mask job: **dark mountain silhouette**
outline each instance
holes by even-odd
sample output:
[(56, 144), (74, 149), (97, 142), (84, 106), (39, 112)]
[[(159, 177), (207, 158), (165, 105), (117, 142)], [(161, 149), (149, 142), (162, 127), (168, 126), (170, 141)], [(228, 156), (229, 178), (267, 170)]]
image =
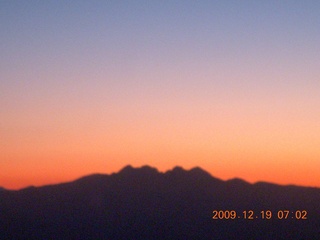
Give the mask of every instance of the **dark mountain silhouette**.
[[(188, 171), (178, 167), (161, 174), (157, 169), (146, 166), (139, 168), (128, 166), (119, 172), (109, 175), (96, 174), (81, 178), (73, 182), (39, 187), (31, 187), (16, 191), (0, 190), (0, 239), (320, 239), (320, 189), (294, 186), (283, 186), (265, 183), (250, 184), (240, 179), (223, 181), (216, 178), (199, 168), (194, 168)], [(212, 219), (214, 215), (213, 210), (234, 210), (239, 215), (234, 219)], [(272, 210), (272, 219), (262, 219), (262, 211)], [(282, 216), (285, 210), (290, 210), (287, 219)], [(254, 211), (253, 219), (249, 219), (250, 210)], [(308, 219), (301, 219), (305, 213)], [(248, 219), (243, 219), (245, 213)]]

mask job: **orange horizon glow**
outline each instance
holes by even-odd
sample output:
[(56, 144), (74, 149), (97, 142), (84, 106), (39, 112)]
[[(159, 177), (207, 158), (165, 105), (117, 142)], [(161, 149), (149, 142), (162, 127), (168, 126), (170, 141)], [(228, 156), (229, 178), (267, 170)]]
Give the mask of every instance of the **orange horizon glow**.
[[(190, 106), (186, 107), (182, 105), (158, 106), (156, 111), (152, 110), (153, 105), (140, 104), (133, 112), (128, 111), (128, 107), (118, 108), (118, 114), (125, 116), (121, 120), (115, 113), (107, 112), (92, 121), (88, 120), (83, 113), (69, 111), (73, 116), (82, 116), (77, 119), (72, 118), (56, 123), (47, 118), (46, 126), (33, 119), (21, 118), (9, 120), (15, 125), (7, 135), (6, 147), (2, 154), (2, 161), (6, 163), (5, 175), (0, 177), (0, 182), (3, 187), (11, 189), (16, 189), (32, 185), (38, 186), (74, 180), (82, 176), (94, 173), (109, 173), (116, 172), (126, 165), (130, 164), (134, 166), (150, 165), (162, 171), (166, 171), (178, 165), (188, 169), (199, 166), (214, 176), (225, 180), (237, 177), (250, 182), (264, 181), (282, 184), (290, 184), (320, 187), (320, 181), (316, 172), (320, 164), (317, 158), (320, 154), (320, 150), (316, 147), (317, 137), (313, 131), (318, 127), (314, 119), (292, 117), (291, 112), (281, 113), (280, 108), (269, 113), (269, 108), (246, 107), (247, 103), (238, 102), (235, 106), (230, 105), (219, 115), (213, 115), (216, 111), (221, 112), (218, 105), (204, 111), (200, 108)], [(13, 132), (16, 128), (20, 132)]]
[[(38, 186), (63, 182), (73, 180), (82, 176), (94, 173), (110, 173), (119, 171), (124, 166), (130, 164), (134, 166), (149, 165), (156, 168), (160, 171), (166, 171), (178, 165), (188, 169), (197, 166), (201, 167), (215, 177), (226, 180), (237, 177), (250, 182), (264, 181), (282, 184), (290, 184), (320, 187), (320, 181), (317, 174), (317, 170), (320, 165), (318, 158), (320, 151), (316, 144), (318, 137), (313, 131), (318, 127), (316, 119), (302, 117), (298, 118), (289, 112), (282, 113), (279, 106), (271, 112), (267, 106), (260, 103), (260, 108), (253, 106), (248, 107), (247, 103), (238, 102), (234, 107), (231, 103), (221, 111), (221, 106), (212, 104), (210, 109), (197, 108), (205, 103), (186, 106), (182, 104), (167, 106), (163, 105), (157, 106), (157, 112), (153, 110), (154, 105), (142, 104), (138, 105), (132, 113), (128, 107), (121, 106), (117, 109), (118, 113), (108, 111), (99, 114), (99, 118), (87, 119), (93, 109), (84, 115), (83, 109), (78, 112), (74, 112), (70, 109), (69, 116), (81, 116), (77, 118), (60, 118), (65, 121), (56, 122), (47, 118), (43, 124), (33, 119), (18, 117), (8, 120), (8, 125), (13, 125), (11, 130), (6, 133), (6, 148), (1, 152), (2, 161), (5, 165), (5, 172), (0, 178), (0, 186), (10, 189), (17, 189), (31, 185)], [(33, 111), (42, 112), (42, 109)], [(220, 111), (219, 115), (213, 114)], [(42, 119), (46, 117), (44, 112)], [(119, 115), (124, 116), (120, 120)]]

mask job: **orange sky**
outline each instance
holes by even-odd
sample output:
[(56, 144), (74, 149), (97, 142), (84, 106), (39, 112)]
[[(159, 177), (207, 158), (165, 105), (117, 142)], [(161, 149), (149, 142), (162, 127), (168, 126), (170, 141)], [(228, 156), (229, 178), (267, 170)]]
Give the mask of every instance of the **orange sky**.
[(0, 50), (0, 186), (11, 189), (70, 181), (82, 176), (94, 173), (113, 173), (130, 164), (136, 167), (147, 165), (166, 171), (178, 165), (188, 169), (197, 166), (224, 180), (236, 177), (252, 182), (262, 181), (320, 187), (320, 116), (319, 3), (313, 2), (308, 3), (271, 1), (258, 3), (244, 1), (198, 2), (136, 4), (132, 0), (125, 3), (81, 1), (75, 3), (51, 2), (25, 4), (13, 1), (0, 2), (1, 41)]
[(6, 140), (1, 156), (6, 170), (1, 177), (2, 185), (8, 188), (19, 188), (29, 185), (40, 185), (72, 180), (93, 173), (109, 173), (118, 171), (127, 164), (135, 166), (149, 165), (156, 167), (161, 171), (165, 171), (178, 165), (188, 169), (195, 166), (200, 166), (218, 178), (227, 179), (239, 177), (252, 182), (261, 180), (285, 184), (296, 184), (310, 186), (319, 186), (317, 171), (319, 164), (318, 158), (320, 151), (317, 147), (319, 127), (315, 119), (295, 116), (294, 109), (283, 112), (284, 106), (275, 106), (271, 109), (267, 103), (249, 106), (246, 101), (234, 103), (229, 102), (229, 107), (210, 104), (210, 108), (201, 108), (205, 103), (196, 103), (193, 107), (192, 100), (188, 106), (180, 103), (174, 104), (169, 100), (156, 108), (154, 103), (136, 103), (135, 107), (118, 107), (117, 112), (107, 110), (98, 113), (93, 109), (66, 110), (67, 114), (60, 117), (63, 112), (51, 113), (50, 116), (58, 115), (58, 119), (46, 119), (48, 113), (42, 109), (31, 110), (38, 113), (39, 121), (32, 116), (16, 116), (15, 112), (6, 126), (10, 126), (4, 136)]

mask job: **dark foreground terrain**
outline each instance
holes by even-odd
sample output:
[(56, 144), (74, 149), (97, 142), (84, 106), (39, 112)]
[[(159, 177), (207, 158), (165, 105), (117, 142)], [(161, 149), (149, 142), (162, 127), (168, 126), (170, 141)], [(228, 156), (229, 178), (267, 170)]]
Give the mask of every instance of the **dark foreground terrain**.
[[(159, 173), (156, 169), (148, 167), (134, 168), (128, 166), (118, 173), (109, 175), (93, 175), (82, 178), (73, 182), (36, 188), (32, 187), (16, 191), (0, 190), (0, 239), (179, 239), (320, 239), (320, 189), (292, 186), (282, 186), (265, 183), (250, 184), (238, 179), (227, 181), (222, 181), (213, 177), (198, 167), (188, 171), (178, 167), (165, 173)], [(237, 215), (230, 215), (226, 210), (235, 211)], [(212, 212), (215, 210), (224, 212)]]

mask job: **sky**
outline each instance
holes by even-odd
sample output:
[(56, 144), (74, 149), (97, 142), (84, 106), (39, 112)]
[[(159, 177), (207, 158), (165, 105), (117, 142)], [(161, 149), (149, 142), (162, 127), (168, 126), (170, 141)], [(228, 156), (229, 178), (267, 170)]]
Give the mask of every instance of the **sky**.
[(188, 169), (199, 166), (214, 176), (224, 180), (237, 177), (253, 183), (259, 181), (320, 187), (320, 1), (245, 1), (188, 1), (81, 1), (12, 1), (0, 0), (0, 186), (10, 189), (19, 189), (31, 185), (38, 186), (68, 181), (94, 173), (114, 173), (129, 164), (135, 167), (149, 165), (163, 171), (179, 166)]

